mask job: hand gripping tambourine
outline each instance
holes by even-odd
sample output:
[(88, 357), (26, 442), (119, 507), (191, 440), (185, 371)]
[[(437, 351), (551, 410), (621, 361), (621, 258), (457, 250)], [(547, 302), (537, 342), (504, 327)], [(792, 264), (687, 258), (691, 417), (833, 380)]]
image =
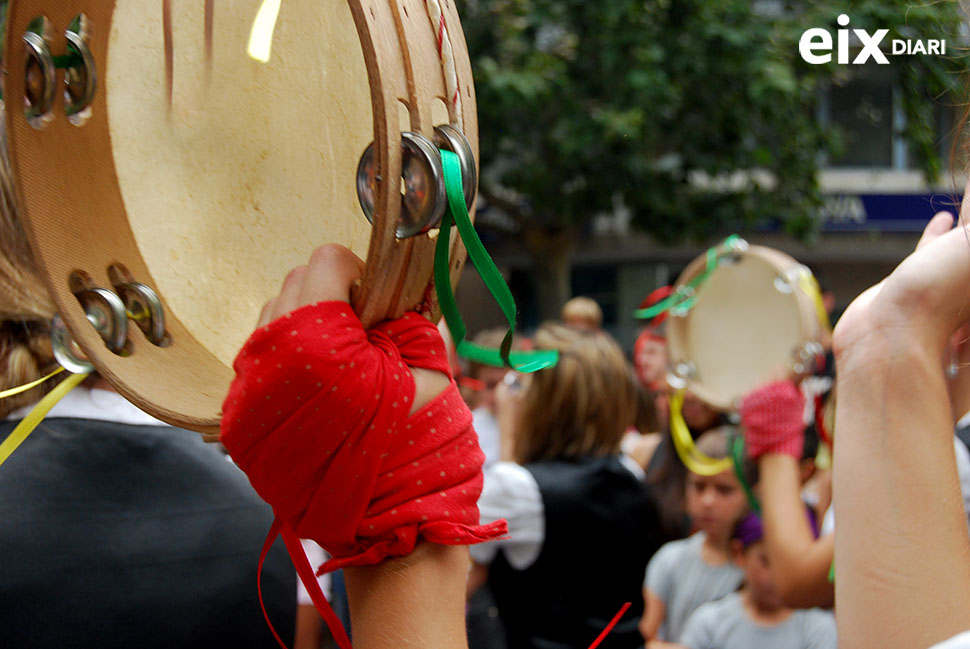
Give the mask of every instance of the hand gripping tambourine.
[(822, 305), (815, 279), (807, 268), (782, 252), (767, 247), (750, 245), (735, 236), (692, 261), (681, 274), (675, 287), (676, 305), (671, 308), (667, 326), (671, 370), (668, 381), (677, 387), (686, 387), (707, 403), (724, 410), (734, 410), (740, 397), (754, 388), (779, 366), (787, 364), (795, 374), (805, 374), (813, 369), (817, 355), (823, 352), (821, 343), (828, 320)]
[[(117, 3), (107, 0), (21, 0), (8, 6), (4, 89), (11, 160), (28, 237), (60, 311), (52, 338), (63, 365), (86, 359), (127, 398), (146, 411), (173, 424), (208, 433), (218, 430), (221, 403), (232, 377), (231, 361), (254, 325), (262, 304), (277, 292), (287, 270), (306, 261), (315, 245), (338, 241), (367, 259), (365, 274), (353, 301), (366, 326), (415, 307), (436, 314), (432, 275), (435, 239), (445, 200), (438, 147), (456, 152), (461, 160), (468, 207), (475, 196), (477, 125), (470, 62), (452, 0), (148, 0)], [(451, 281), (456, 282), (466, 255), (460, 240), (452, 237)]]

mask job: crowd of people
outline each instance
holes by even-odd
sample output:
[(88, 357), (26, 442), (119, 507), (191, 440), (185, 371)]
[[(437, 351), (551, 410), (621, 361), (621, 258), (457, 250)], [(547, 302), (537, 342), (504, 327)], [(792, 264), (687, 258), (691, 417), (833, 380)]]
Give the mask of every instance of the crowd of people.
[[(576, 298), (564, 306), (560, 324), (543, 325), (530, 343), (540, 348), (556, 348), (564, 355), (559, 367), (528, 377), (510, 372), (469, 396), (491, 403), (507, 453), (485, 470), (484, 487), (479, 504), (483, 521), (504, 518), (509, 522), (509, 537), (473, 546), (469, 590), (499, 588), (494, 599), (505, 634), (470, 638), (471, 647), (588, 647), (624, 598), (632, 603), (600, 647), (768, 648), (837, 646), (831, 584), (826, 580), (821, 596), (796, 581), (800, 568), (783, 563), (803, 551), (796, 543), (814, 544), (831, 498), (818, 498), (818, 484), (828, 484), (827, 472), (815, 468), (819, 442), (801, 390), (778, 390), (777, 383), (756, 391), (745, 401), (740, 426), (731, 423), (732, 417), (688, 393), (678, 407), (700, 453), (714, 461), (732, 457), (731, 445), (747, 423), (756, 429), (767, 404), (785, 406), (782, 413), (770, 412), (771, 423), (793, 418), (782, 450), (750, 438), (744, 477), (731, 468), (695, 474), (680, 460), (669, 431), (668, 362), (662, 315), (645, 324), (630, 356), (623, 359), (615, 342), (602, 328), (602, 314), (592, 299)], [(784, 529), (781, 539), (766, 540), (766, 528), (790, 524), (787, 507), (792, 507), (807, 531)], [(782, 455), (782, 479), (795, 467), (797, 483), (778, 482), (774, 455)], [(758, 473), (764, 469), (778, 493), (768, 496)], [(630, 597), (629, 577), (635, 573), (642, 597)], [(662, 288), (644, 300), (645, 307), (669, 295)], [(614, 351), (607, 361), (590, 354), (597, 347)], [(592, 558), (577, 571), (568, 559), (582, 556)], [(753, 504), (740, 481), (751, 484), (758, 496)], [(645, 488), (637, 501), (623, 486)], [(780, 509), (785, 520), (765, 522)], [(579, 445), (593, 431), (598, 439)], [(764, 453), (765, 467), (753, 463)], [(778, 563), (793, 574), (779, 574)], [(604, 476), (611, 465), (612, 484)], [(524, 381), (524, 390), (509, 387)]]

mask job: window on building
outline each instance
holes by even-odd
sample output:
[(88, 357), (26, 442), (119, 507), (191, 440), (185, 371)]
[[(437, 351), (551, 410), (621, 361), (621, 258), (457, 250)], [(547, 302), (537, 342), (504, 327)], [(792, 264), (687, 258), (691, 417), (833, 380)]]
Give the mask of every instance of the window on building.
[(827, 161), (830, 167), (899, 167), (901, 161), (894, 158), (894, 120), (894, 113), (891, 71), (888, 66), (869, 63), (851, 67), (844, 81), (830, 85), (823, 94), (821, 119), (823, 124), (840, 129), (844, 139), (844, 149), (841, 156)]

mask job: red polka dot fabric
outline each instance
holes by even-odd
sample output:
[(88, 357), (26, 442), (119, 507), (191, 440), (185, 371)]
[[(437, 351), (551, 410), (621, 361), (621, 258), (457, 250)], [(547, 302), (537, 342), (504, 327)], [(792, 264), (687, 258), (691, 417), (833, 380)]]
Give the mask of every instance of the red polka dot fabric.
[(739, 411), (747, 452), (752, 459), (756, 459), (765, 453), (773, 453), (786, 454), (800, 459), (803, 450), (805, 425), (803, 419), (805, 407), (804, 395), (792, 381), (779, 381), (758, 388), (742, 399)]
[(323, 302), (301, 308), (255, 331), (234, 362), (236, 376), (223, 407), (221, 439), (235, 461), (247, 474), (254, 488), (274, 509), (277, 517), (300, 537), (315, 540), (334, 557), (320, 569), (320, 573), (345, 566), (375, 564), (387, 557), (410, 554), (419, 539), (442, 544), (472, 544), (506, 535), (505, 520), (480, 527), (477, 501), (482, 485), (483, 454), (472, 426), (472, 417), (454, 382), (434, 399), (410, 415), (416, 387), (409, 366), (439, 371), (451, 377), (445, 347), (435, 326), (415, 312), (365, 331), (347, 302)]

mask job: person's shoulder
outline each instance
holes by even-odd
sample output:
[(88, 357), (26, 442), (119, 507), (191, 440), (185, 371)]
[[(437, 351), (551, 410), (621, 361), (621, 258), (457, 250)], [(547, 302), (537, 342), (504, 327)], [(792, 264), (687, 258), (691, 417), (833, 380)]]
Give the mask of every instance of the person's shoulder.
[(688, 615), (679, 643), (688, 647), (702, 646), (717, 636), (723, 635), (727, 629), (744, 616), (738, 593), (731, 593), (722, 598), (702, 603)]
[(701, 550), (705, 540), (705, 533), (701, 531), (697, 531), (681, 541), (683, 552), (701, 557)]
[(828, 610), (817, 608), (796, 610), (793, 614), (793, 619), (798, 620), (797, 627), (801, 645), (805, 649), (834, 649), (838, 644), (836, 621), (833, 613)]
[(619, 465), (639, 482), (644, 484), (646, 476), (643, 468), (634, 458), (627, 454), (622, 452), (618, 455)]
[(662, 545), (657, 551), (649, 563), (654, 564), (664, 564), (671, 563), (676, 564), (691, 551), (690, 547), (693, 542), (691, 537), (670, 541)]
[(794, 612), (795, 615), (801, 618), (803, 625), (810, 628), (830, 628), (834, 631), (836, 627), (836, 621), (833, 613), (829, 610), (818, 608), (800, 609)]
[(541, 503), (541, 498), (537, 482), (528, 469), (521, 465), (512, 462), (500, 461), (494, 463), (484, 471), (483, 488), (479, 501), (480, 506), (490, 504), (494, 506), (516, 504), (520, 505), (525, 501), (531, 502), (537, 500)]
[(524, 483), (529, 484), (536, 482), (534, 478), (527, 468), (517, 463), (506, 461), (498, 461), (488, 467), (484, 472), (484, 480), (493, 484), (513, 487)]
[(713, 619), (721, 619), (744, 609), (738, 592), (732, 592), (722, 597), (702, 603), (691, 615), (695, 615), (699, 613)]
[(696, 534), (688, 537), (667, 542), (660, 549), (658, 553), (663, 552), (670, 554), (678, 554), (688, 550), (690, 546), (696, 543), (695, 537), (697, 536)]

